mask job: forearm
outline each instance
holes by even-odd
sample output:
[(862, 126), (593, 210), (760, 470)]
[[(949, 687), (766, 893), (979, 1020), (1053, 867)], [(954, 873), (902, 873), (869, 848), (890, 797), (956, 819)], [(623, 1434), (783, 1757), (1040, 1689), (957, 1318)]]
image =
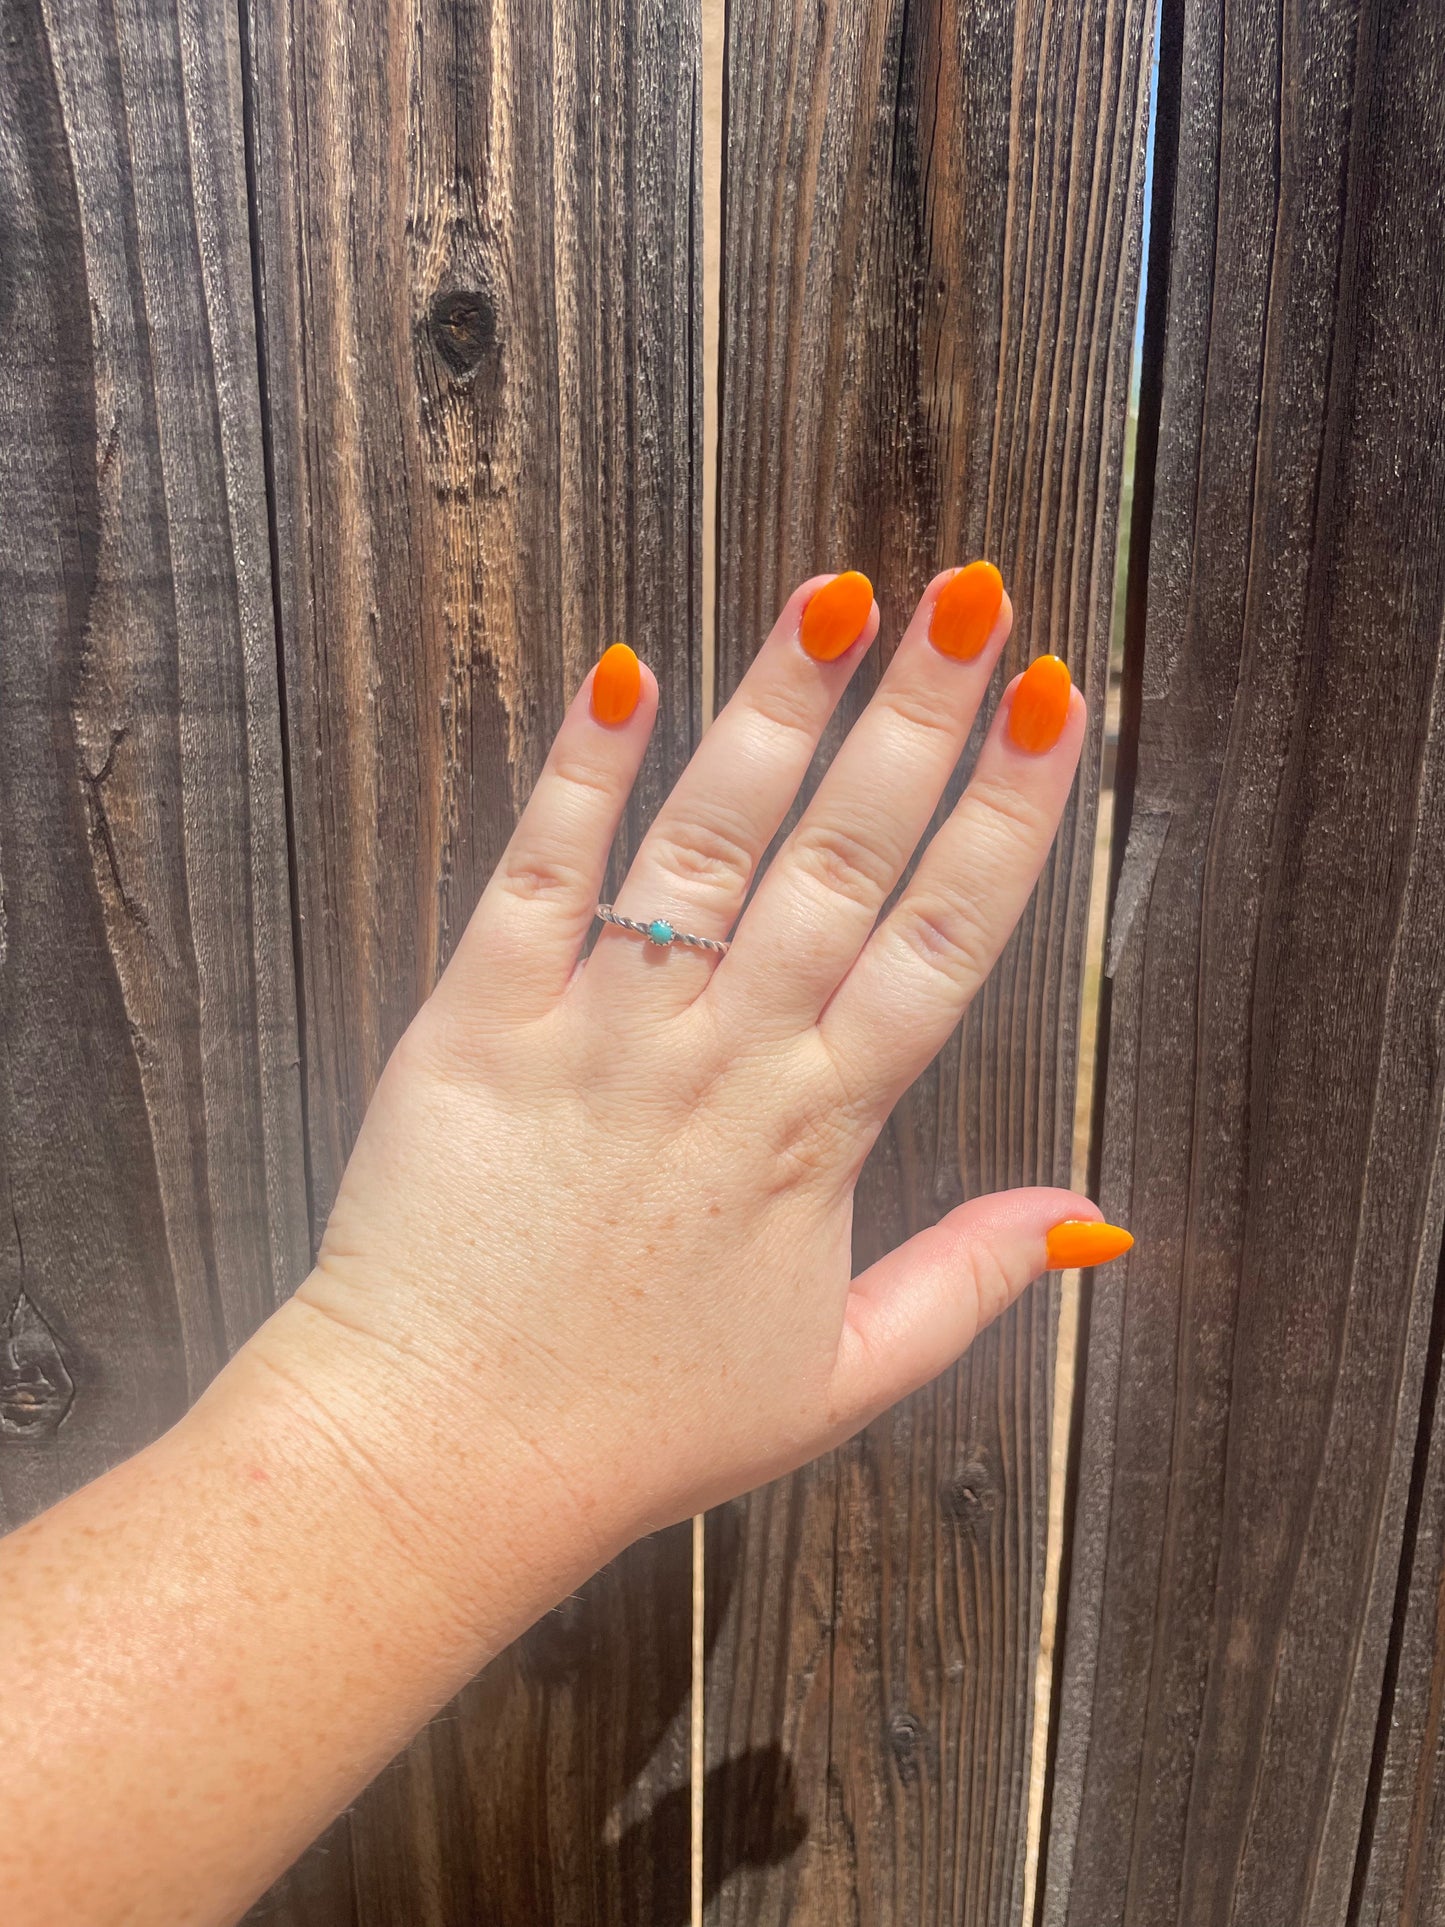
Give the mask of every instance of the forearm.
[[(0, 1828), (0, 1887), (14, 1916), (30, 1923), (219, 1922), (235, 1919), (447, 1698), (487, 1659), (581, 1577), (589, 1556), (546, 1529), (551, 1495), (538, 1494), (529, 1529), (526, 1462), (499, 1432), (491, 1508), (485, 1496), (466, 1532), (453, 1525), (436, 1439), (385, 1359), (375, 1360), (375, 1379), (301, 1307), (290, 1307), (239, 1356), (186, 1418), (152, 1446), (0, 1543), (0, 1635), (7, 1679), (0, 1701), (0, 1807), (26, 1819)], [(350, 1418), (372, 1413), (370, 1436), (359, 1439)]]

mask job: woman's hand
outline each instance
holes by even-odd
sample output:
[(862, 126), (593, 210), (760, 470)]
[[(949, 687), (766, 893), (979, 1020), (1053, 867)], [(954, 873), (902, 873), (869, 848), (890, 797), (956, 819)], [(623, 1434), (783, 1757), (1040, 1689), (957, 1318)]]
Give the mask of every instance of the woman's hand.
[(868, 708), (744, 912), (752, 873), (784, 817), (838, 696), (878, 628), (870, 586), (858, 576), (819, 579), (799, 589), (648, 836), (618, 901), (623, 916), (735, 943), (724, 957), (607, 928), (582, 963), (611, 842), (656, 712), (657, 687), (626, 650), (609, 652), (572, 707), (526, 814), (445, 976), (388, 1065), (345, 1175), (316, 1270), (169, 1433), (0, 1544), (0, 1609), (9, 1691), (0, 1705), (0, 1802), (23, 1803), (27, 1823), (0, 1836), (0, 1887), (29, 1922), (89, 1927), (122, 1920), (231, 1921), (485, 1660), (634, 1535), (770, 1477), (834, 1442), (948, 1363), (1045, 1264), (1091, 1263), (1128, 1245), (1072, 1193), (1036, 1189), (970, 1202), (856, 1279), (850, 1277), (850, 1205), (856, 1175), (894, 1100), (945, 1042), (1005, 940), (1044, 860), (1076, 765), (1085, 713), (1062, 665), (1045, 658), (1007, 691), (966, 792), (892, 910), (880, 914), (944, 791), (1010, 624), (997, 573), (976, 565), (932, 584)]
[(421, 1493), (427, 1560), (454, 1558), (464, 1592), (480, 1480), (495, 1481), (498, 1451), (563, 1527), (581, 1575), (639, 1533), (734, 1495), (821, 1452), (946, 1366), (1048, 1264), (1089, 1263), (1128, 1247), (1082, 1196), (1035, 1188), (970, 1201), (856, 1279), (850, 1267), (852, 1193), (861, 1165), (896, 1100), (946, 1042), (1014, 927), (1054, 837), (1084, 738), (1085, 706), (1057, 658), (1040, 659), (1006, 691), (966, 790), (894, 906), (884, 908), (938, 807), (1011, 626), (998, 572), (977, 563), (931, 583), (870, 703), (752, 896), (754, 874), (793, 801), (836, 702), (879, 628), (870, 585), (859, 575), (815, 579), (799, 587), (652, 827), (616, 900), (621, 915), (732, 943), (725, 956), (604, 926), (584, 961), (609, 852), (657, 712), (657, 683), (625, 648), (611, 651), (574, 700), (531, 801), (447, 971), (387, 1066), (348, 1166), (314, 1275), (253, 1345), (308, 1387), (334, 1433), (365, 1453), (379, 1423), (394, 1424), (385, 1386), (442, 1441)]

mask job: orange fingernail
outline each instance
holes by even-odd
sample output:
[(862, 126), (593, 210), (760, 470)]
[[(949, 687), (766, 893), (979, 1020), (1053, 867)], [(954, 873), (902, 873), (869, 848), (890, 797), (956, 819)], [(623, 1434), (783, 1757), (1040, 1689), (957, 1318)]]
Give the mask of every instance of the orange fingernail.
[(929, 640), (940, 653), (957, 660), (972, 661), (983, 651), (997, 619), (1004, 595), (1003, 579), (996, 566), (985, 560), (978, 560), (958, 570), (938, 593), (929, 622)]
[(1072, 687), (1068, 668), (1060, 658), (1047, 654), (1031, 663), (1014, 691), (1010, 706), (1008, 734), (1015, 745), (1031, 753), (1041, 753), (1053, 747), (1060, 737), (1068, 716)]
[(610, 646), (601, 657), (594, 674), (591, 695), (591, 713), (596, 720), (607, 725), (618, 725), (627, 721), (635, 711), (641, 694), (641, 670), (639, 658), (627, 644), (619, 642)]
[(1125, 1229), (1104, 1222), (1069, 1220), (1055, 1225), (1047, 1234), (1048, 1267), (1053, 1270), (1086, 1267), (1106, 1262), (1127, 1253), (1135, 1243), (1132, 1235)]
[(859, 571), (845, 571), (819, 589), (808, 602), (803, 612), (800, 638), (805, 652), (815, 660), (830, 661), (840, 657), (858, 639), (867, 623), (873, 602), (873, 590), (870, 580)]

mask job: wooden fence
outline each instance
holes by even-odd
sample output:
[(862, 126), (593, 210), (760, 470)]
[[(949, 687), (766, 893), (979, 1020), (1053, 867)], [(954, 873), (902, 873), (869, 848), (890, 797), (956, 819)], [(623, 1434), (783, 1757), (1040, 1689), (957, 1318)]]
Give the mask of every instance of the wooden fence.
[(474, 1682), (253, 1913), (283, 1927), (456, 1927), (473, 1922), (1072, 1927), (1445, 1927), (1445, 1294), (1439, 1289), (1445, 1165), (1445, 20), (1436, 1), (1124, 0), (728, 0), (722, 73), (710, 56), (722, 0), (0, 0), (0, 1509), (13, 1524), (158, 1433), (304, 1272), (379, 1066), (454, 943), (572, 690), (606, 641), (625, 635), (658, 668), (666, 702), (619, 864), (796, 578), (856, 564), (879, 584), (886, 651), (932, 570), (986, 552), (1004, 567), (1018, 616), (1002, 675), (1045, 648), (1065, 655), (1093, 705), (1083, 777), (1036, 900), (955, 1044), (902, 1105), (863, 1180), (857, 1234), (863, 1263), (973, 1190), (1070, 1175), (1155, 53), (1157, 108), (1093, 1153), (1101, 1202), (1140, 1242), (1083, 1293), (1062, 1353), (1057, 1290), (1036, 1289), (948, 1375), (832, 1457), (709, 1518), (701, 1562), (686, 1527), (639, 1545)]

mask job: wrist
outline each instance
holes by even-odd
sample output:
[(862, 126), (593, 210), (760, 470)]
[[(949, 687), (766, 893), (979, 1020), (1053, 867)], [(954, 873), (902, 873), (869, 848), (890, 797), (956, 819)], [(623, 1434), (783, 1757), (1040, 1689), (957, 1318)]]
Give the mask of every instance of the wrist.
[[(329, 1333), (303, 1303), (270, 1320), (180, 1421), (148, 1447), (6, 1539), (1, 1570), (14, 1715), (0, 1721), (0, 1800), (23, 1791), (28, 1827), (0, 1847), (1, 1877), (39, 1894), (58, 1865), (64, 1869), (67, 1920), (235, 1918), (480, 1667), (576, 1582), (576, 1545), (548, 1524), (552, 1499), (478, 1432), (486, 1460), (466, 1517), (436, 1463), (426, 1390), (412, 1373), (371, 1374), (359, 1342)], [(94, 1796), (77, 1809), (77, 1786)]]
[(358, 1574), (369, 1588), (381, 1583), (411, 1615), (422, 1613), (444, 1644), (458, 1646), (465, 1678), (620, 1550), (626, 1536), (609, 1533), (599, 1511), (569, 1487), (543, 1443), (509, 1410), (506, 1386), (478, 1375), (464, 1388), (418, 1350), (340, 1321), (327, 1303), (326, 1282), (315, 1275), (255, 1333), (217, 1380), (206, 1397), (237, 1435), (266, 1448), (320, 1491), (355, 1547)]

